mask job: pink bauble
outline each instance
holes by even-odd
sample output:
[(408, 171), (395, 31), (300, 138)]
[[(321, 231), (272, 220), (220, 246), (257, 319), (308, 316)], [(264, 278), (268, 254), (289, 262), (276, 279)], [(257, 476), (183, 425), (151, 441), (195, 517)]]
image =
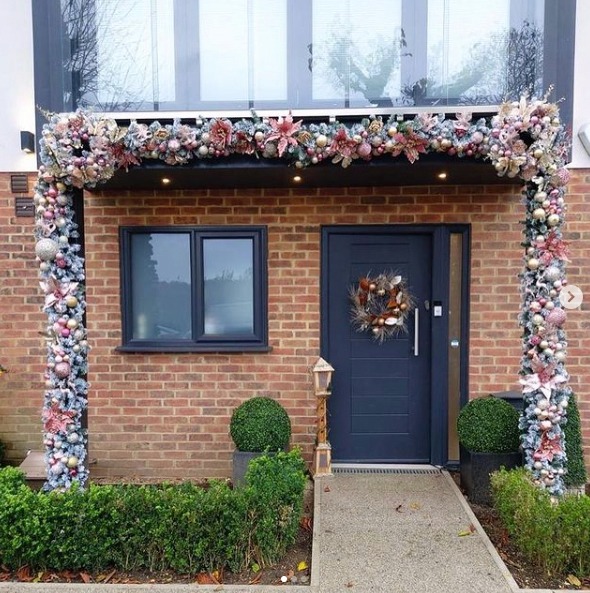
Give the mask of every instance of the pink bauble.
[(565, 311), (561, 308), (553, 308), (549, 313), (546, 318), (547, 322), (554, 326), (559, 327), (563, 325), (566, 320), (567, 315)]
[(60, 378), (64, 378), (68, 376), (70, 372), (70, 367), (69, 363), (65, 362), (60, 362), (55, 365), (54, 371), (56, 375)]
[(366, 142), (363, 142), (358, 146), (357, 151), (358, 155), (362, 158), (366, 158), (371, 155), (372, 149), (371, 145)]

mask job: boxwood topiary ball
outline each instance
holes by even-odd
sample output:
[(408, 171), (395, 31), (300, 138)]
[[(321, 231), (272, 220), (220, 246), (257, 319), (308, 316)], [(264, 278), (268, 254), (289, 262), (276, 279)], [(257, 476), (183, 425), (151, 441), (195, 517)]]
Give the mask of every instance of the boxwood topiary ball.
[(230, 434), (236, 446), (239, 451), (261, 452), (266, 450), (271, 451), (283, 450), (287, 447), (291, 434), (291, 422), (285, 409), (276, 401), (268, 397), (254, 397), (240, 404), (233, 412), (230, 424)]
[(458, 415), (457, 426), (459, 441), (467, 450), (474, 452), (505, 453), (518, 451), (520, 443), (519, 413), (514, 407), (504, 400), (491, 396), (472, 400), (463, 407)]

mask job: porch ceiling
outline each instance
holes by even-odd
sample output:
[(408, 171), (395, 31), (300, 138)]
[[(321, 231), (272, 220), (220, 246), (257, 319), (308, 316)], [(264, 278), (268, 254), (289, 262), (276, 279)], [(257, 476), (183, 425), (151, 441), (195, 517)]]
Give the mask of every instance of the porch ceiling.
[[(188, 165), (172, 167), (158, 161), (147, 161), (140, 167), (131, 168), (128, 172), (120, 169), (101, 189), (109, 190), (131, 190), (225, 188), (343, 187), (358, 186), (466, 185), (510, 184), (521, 185), (521, 180), (498, 176), (490, 163), (440, 155), (421, 155), (419, 161), (411, 165), (404, 157), (393, 159), (382, 158), (367, 162), (354, 161), (347, 169), (331, 163), (324, 163), (300, 170), (293, 167), (288, 167), (282, 162), (265, 159), (255, 160), (245, 157), (231, 157), (216, 161), (195, 161)], [(437, 176), (444, 171), (447, 176), (443, 181)], [(297, 174), (302, 178), (298, 183), (292, 180)], [(161, 182), (164, 177), (171, 181), (165, 185)]]

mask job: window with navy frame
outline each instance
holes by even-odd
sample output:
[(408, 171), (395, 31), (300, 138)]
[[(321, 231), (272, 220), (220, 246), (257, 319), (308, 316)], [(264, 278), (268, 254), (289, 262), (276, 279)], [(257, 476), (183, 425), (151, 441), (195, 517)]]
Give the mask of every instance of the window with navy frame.
[(268, 351), (267, 324), (267, 227), (176, 227), (120, 227), (122, 322), (122, 344), (119, 350), (128, 351)]

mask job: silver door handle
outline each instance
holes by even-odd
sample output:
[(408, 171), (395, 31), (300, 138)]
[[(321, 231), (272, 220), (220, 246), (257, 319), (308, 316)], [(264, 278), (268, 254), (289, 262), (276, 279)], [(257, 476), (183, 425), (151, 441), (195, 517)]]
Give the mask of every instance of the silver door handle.
[(414, 336), (414, 356), (419, 356), (419, 310), (417, 306), (414, 311), (415, 313)]

